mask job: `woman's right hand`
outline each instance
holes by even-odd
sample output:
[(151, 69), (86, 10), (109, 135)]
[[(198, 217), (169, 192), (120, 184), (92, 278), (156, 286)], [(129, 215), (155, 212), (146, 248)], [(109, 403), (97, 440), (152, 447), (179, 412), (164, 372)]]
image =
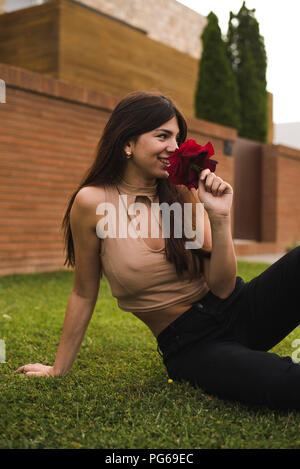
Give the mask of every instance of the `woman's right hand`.
[(19, 367), (16, 371), (15, 369), (15, 373), (20, 373), (24, 372), (27, 376), (36, 376), (41, 377), (39, 376), (53, 377), (55, 376), (53, 366), (48, 366), (38, 363), (34, 363), (36, 364), (29, 364)]
[(199, 177), (198, 196), (201, 202), (204, 203), (204, 207), (208, 213), (209, 217), (216, 215), (217, 216), (229, 216), (233, 198), (233, 190), (229, 183), (226, 182), (222, 179), (208, 169), (208, 168), (201, 171)]

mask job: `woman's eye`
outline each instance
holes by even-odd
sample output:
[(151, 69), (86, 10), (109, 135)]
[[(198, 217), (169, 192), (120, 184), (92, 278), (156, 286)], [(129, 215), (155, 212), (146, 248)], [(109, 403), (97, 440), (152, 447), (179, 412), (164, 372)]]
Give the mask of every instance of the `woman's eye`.
[(157, 137), (167, 137), (166, 134), (162, 134)]

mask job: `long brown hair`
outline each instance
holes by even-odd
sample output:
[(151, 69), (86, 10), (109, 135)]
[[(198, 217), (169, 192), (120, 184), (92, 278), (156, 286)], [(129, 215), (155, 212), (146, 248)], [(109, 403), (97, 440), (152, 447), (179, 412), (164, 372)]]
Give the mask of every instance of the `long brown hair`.
[[(70, 222), (70, 212), (77, 193), (85, 186), (97, 186), (110, 185), (115, 186), (121, 182), (126, 166), (126, 160), (123, 148), (129, 140), (136, 141), (141, 134), (149, 132), (153, 130), (176, 116), (179, 129), (178, 146), (186, 140), (187, 132), (187, 126), (184, 118), (170, 99), (158, 93), (151, 93), (143, 91), (139, 91), (128, 94), (120, 101), (113, 111), (105, 127), (96, 149), (96, 155), (93, 163), (84, 176), (79, 186), (72, 195), (62, 223), (62, 228), (64, 232), (64, 237), (66, 256), (64, 265), (75, 267), (75, 255)], [(210, 253), (202, 249), (186, 249), (184, 244), (187, 239), (183, 234), (182, 238), (174, 238), (174, 214), (171, 210), (171, 221), (170, 238), (166, 238), (165, 247), (166, 259), (174, 265), (179, 278), (188, 269), (190, 280), (203, 271), (202, 257), (209, 257)], [(157, 190), (158, 188), (159, 203), (165, 202), (169, 204), (176, 202), (183, 204), (187, 201), (183, 191), (166, 179), (158, 179)]]

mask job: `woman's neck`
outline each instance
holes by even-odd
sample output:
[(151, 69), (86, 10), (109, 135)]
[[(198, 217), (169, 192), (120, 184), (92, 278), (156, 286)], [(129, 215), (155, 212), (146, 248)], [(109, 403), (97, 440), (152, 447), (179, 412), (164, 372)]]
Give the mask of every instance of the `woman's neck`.
[(155, 177), (149, 178), (143, 177), (145, 176), (135, 174), (131, 174), (127, 172), (126, 171), (122, 179), (128, 184), (133, 186), (140, 187), (152, 187), (157, 184), (157, 180)]

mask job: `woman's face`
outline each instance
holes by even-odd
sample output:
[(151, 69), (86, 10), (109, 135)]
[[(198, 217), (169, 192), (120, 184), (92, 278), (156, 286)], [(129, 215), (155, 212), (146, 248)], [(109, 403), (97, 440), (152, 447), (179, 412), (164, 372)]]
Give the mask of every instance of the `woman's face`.
[(147, 182), (153, 181), (154, 179), (161, 178), (167, 179), (169, 175), (167, 171), (168, 163), (167, 159), (178, 147), (177, 141), (179, 134), (179, 129), (177, 119), (175, 116), (173, 118), (151, 131), (143, 134), (139, 136), (136, 142), (129, 142), (124, 149), (127, 152), (132, 152), (132, 157), (127, 160), (127, 167), (125, 173), (125, 180), (140, 178)]

